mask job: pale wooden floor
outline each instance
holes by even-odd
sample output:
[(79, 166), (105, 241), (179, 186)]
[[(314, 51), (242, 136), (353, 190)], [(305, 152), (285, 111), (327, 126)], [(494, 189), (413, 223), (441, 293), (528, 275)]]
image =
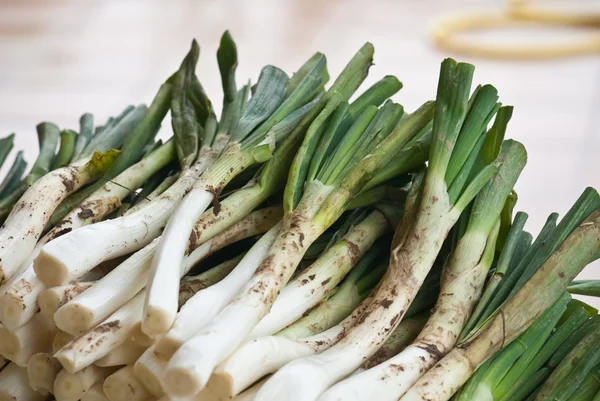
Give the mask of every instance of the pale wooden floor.
[[(198, 75), (218, 104), (220, 100), (220, 83), (217, 73), (215, 53), (221, 33), (229, 28), (238, 44), (240, 56), (239, 79), (255, 78), (263, 64), (272, 63), (291, 73), (317, 49), (327, 55), (331, 74), (335, 75), (364, 41), (372, 41), (377, 49), (369, 83), (386, 74), (396, 74), (406, 85), (396, 98), (410, 110), (434, 96), (439, 63), (446, 55), (432, 48), (427, 39), (427, 29), (435, 18), (458, 9), (501, 7), (501, 1), (385, 0), (368, 2), (355, 0), (298, 0), (294, 1), (246, 0), (194, 1), (128, 0), (3, 0), (0, 4), (0, 133), (18, 132), (17, 145), (27, 150), (28, 159), (32, 160), (37, 152), (34, 126), (41, 120), (51, 120), (64, 127), (76, 127), (80, 114), (89, 110), (100, 120), (118, 112), (128, 103), (148, 102), (162, 81), (176, 68), (193, 37), (197, 38), (202, 48)], [(600, 187), (600, 56), (541, 62), (508, 62), (457, 57), (477, 65), (476, 81), (496, 85), (504, 102), (516, 106), (508, 135), (526, 144), (529, 152), (529, 162), (517, 186), (520, 199), (518, 208), (530, 213), (529, 229), (536, 233), (550, 212), (557, 211), (563, 214), (586, 186)], [(600, 278), (600, 269), (598, 264), (587, 268), (584, 276)]]

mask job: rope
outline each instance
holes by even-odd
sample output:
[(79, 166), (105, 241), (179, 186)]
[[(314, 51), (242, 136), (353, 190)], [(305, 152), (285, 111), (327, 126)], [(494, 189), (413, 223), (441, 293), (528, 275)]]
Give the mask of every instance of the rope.
[[(444, 50), (479, 57), (507, 59), (544, 59), (576, 56), (600, 53), (600, 13), (586, 12), (567, 12), (536, 6), (530, 5), (528, 0), (508, 0), (506, 12), (481, 12), (449, 17), (439, 22), (432, 30), (432, 39), (435, 45)], [(546, 27), (563, 27), (567, 26), (586, 28), (592, 32), (583, 38), (579, 38), (563, 44), (535, 45), (495, 45), (472, 41), (466, 38), (460, 38), (455, 34), (466, 31), (511, 27), (517, 25), (529, 24), (532, 22), (542, 23)]]

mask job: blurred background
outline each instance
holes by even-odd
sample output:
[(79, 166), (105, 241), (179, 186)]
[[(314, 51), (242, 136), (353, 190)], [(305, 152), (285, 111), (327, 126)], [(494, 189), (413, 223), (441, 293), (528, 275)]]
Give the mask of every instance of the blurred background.
[[(375, 62), (365, 87), (386, 74), (397, 75), (405, 86), (395, 98), (410, 111), (435, 95), (439, 65), (444, 57), (450, 56), (476, 64), (475, 82), (493, 84), (499, 91), (501, 102), (516, 106), (506, 135), (525, 143), (529, 153), (529, 161), (516, 187), (519, 197), (517, 209), (529, 212), (528, 230), (536, 234), (550, 212), (556, 211), (563, 215), (587, 185), (600, 188), (600, 54), (539, 61), (505, 60), (470, 57), (440, 50), (433, 45), (428, 32), (439, 18), (457, 12), (502, 11), (504, 3), (498, 0), (374, 0), (370, 1), (344, 0), (169, 0), (0, 0), (0, 136), (17, 133), (15, 148), (26, 149), (26, 159), (32, 162), (37, 154), (36, 124), (43, 120), (54, 122), (63, 128), (77, 128), (80, 114), (92, 112), (98, 125), (128, 105), (150, 102), (158, 87), (178, 66), (194, 37), (201, 47), (198, 75), (217, 108), (222, 98), (215, 53), (221, 33), (228, 28), (237, 42), (239, 55), (238, 82), (248, 79), (255, 81), (262, 66), (271, 63), (292, 74), (315, 50), (327, 54), (330, 74), (335, 77), (356, 50), (367, 40), (376, 45)], [(549, 29), (529, 24), (524, 28), (474, 33), (471, 39), (493, 44), (557, 44), (590, 34), (589, 30), (570, 28)], [(596, 263), (583, 272), (582, 278), (600, 278), (600, 264)], [(588, 0), (580, 3), (598, 10), (599, 0)], [(164, 122), (162, 136), (168, 136), (171, 124)], [(8, 159), (3, 171), (12, 164)]]

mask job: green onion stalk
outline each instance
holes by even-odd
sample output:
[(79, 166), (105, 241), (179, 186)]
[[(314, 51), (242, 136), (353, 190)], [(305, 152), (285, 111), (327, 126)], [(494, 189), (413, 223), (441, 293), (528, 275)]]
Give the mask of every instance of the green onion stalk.
[[(486, 368), (484, 373), (479, 376), (476, 384), (467, 382), (465, 391), (461, 391), (458, 400), (476, 399), (487, 400), (498, 400), (507, 392), (506, 384), (510, 382), (513, 375), (518, 372), (523, 365), (534, 356), (550, 335), (559, 320), (565, 311), (571, 297), (565, 293), (549, 308), (524, 332), (514, 341), (497, 354)], [(500, 387), (500, 380), (507, 379), (506, 383)]]
[(4, 283), (20, 270), (37, 243), (53, 211), (64, 198), (84, 185), (97, 179), (112, 165), (118, 155), (118, 151), (110, 151), (103, 153), (98, 152), (77, 162), (50, 172), (59, 135), (58, 127), (49, 123), (43, 123), (39, 126), (40, 141), (43, 145), (39, 157), (25, 181), (26, 190), (14, 206), (0, 230), (0, 283)]
[(586, 188), (557, 226), (558, 214), (554, 213), (550, 215), (535, 241), (530, 246), (529, 234), (523, 233), (516, 246), (507, 269), (502, 271), (502, 279), (493, 285), (493, 295), (487, 289), (475, 311), (480, 313), (473, 316), (460, 337), (465, 340), (470, 333), (477, 332), (492, 314), (496, 313), (499, 307), (516, 293), (533, 275), (572, 232), (577, 227), (596, 210), (600, 207), (600, 195), (592, 188)]
[[(254, 273), (275, 239), (279, 226), (262, 238), (244, 258), (227, 279), (206, 291), (201, 291), (194, 296), (179, 313), (172, 328), (157, 342), (156, 351), (163, 359), (169, 359), (185, 340), (187, 340), (208, 323), (220, 310), (224, 308), (243, 287)], [(275, 158), (281, 161), (285, 160), (287, 164), (272, 165), (270, 161), (264, 171), (261, 172), (261, 182), (272, 181), (275, 174), (279, 175), (283, 183), (286, 177), (280, 174), (286, 174), (294, 157), (288, 152), (293, 149), (294, 153), (298, 148), (285, 147), (285, 143), (275, 154)], [(350, 255), (353, 249), (349, 249), (346, 242), (342, 242), (336, 249), (331, 252), (333, 258), (341, 258), (342, 265), (355, 263)], [(348, 225), (358, 223), (354, 218), (348, 218), (336, 231), (325, 246), (327, 250), (338, 236), (343, 236), (349, 229)], [(381, 229), (386, 230), (387, 221), (380, 221), (382, 216), (374, 219), (382, 223), (380, 227), (367, 230), (372, 234), (361, 240), (366, 244), (381, 234)], [(291, 135), (288, 141), (301, 139), (313, 118), (307, 118)], [(316, 292), (314, 299), (319, 299), (320, 292)], [(243, 199), (245, 206), (249, 203), (248, 198)], [(372, 226), (373, 219), (369, 219), (368, 227)], [(362, 225), (357, 232), (363, 231)], [(327, 282), (323, 289), (328, 289)], [(324, 277), (319, 283), (328, 279)], [(232, 196), (238, 196), (236, 191)]]
[[(321, 352), (335, 343), (341, 336), (360, 316), (361, 307), (381, 278), (387, 266), (387, 258), (377, 258), (377, 249), (369, 250), (356, 266), (352, 269), (333, 294), (298, 320), (279, 332), (272, 335), (246, 340), (233, 354), (217, 367), (207, 386), (209, 390), (221, 397), (235, 397), (262, 377), (276, 371), (286, 363), (297, 358)], [(404, 320), (386, 345), (386, 349), (391, 352), (409, 343), (423, 326), (425, 320), (421, 311), (432, 304), (423, 303), (415, 312), (415, 316)], [(247, 369), (247, 366), (254, 366), (254, 369)]]
[(592, 374), (597, 371), (597, 367), (600, 363), (600, 329), (596, 328), (588, 333), (563, 359), (546, 380), (535, 393), (534, 401), (549, 400), (570, 400), (578, 394), (586, 390), (585, 386), (594, 386), (594, 381), (590, 384), (586, 383), (588, 375)]
[(287, 284), (273, 304), (269, 312), (255, 327), (248, 337), (253, 338), (274, 334), (298, 319), (308, 310), (315, 306), (324, 298), (328, 296), (364, 254), (369, 250), (376, 251), (375, 255), (384, 253), (389, 247), (389, 240), (376, 241), (385, 234), (391, 232), (393, 226), (398, 224), (387, 220), (385, 215), (376, 209), (362, 220), (354, 225), (341, 240), (329, 247), (313, 264), (302, 271)]
[(572, 294), (584, 295), (589, 296), (600, 297), (600, 280), (574, 280), (566, 289)]
[[(57, 326), (74, 335), (75, 339), (57, 352), (56, 357), (68, 372), (76, 372), (94, 363), (133, 337), (137, 341), (150, 346), (153, 341), (141, 331), (142, 310), (145, 293), (144, 288), (132, 297), (126, 293), (122, 293), (106, 287), (106, 283), (114, 281), (115, 277), (130, 283), (140, 279), (135, 271), (128, 270), (126, 265), (135, 265), (144, 256), (149, 263), (148, 256), (138, 252), (126, 260), (117, 269), (113, 270), (85, 291), (62, 306), (56, 311), (54, 319)], [(217, 230), (218, 223), (213, 230), (219, 233), (197, 248), (185, 260), (188, 269), (209, 255), (233, 243), (268, 232), (281, 218), (282, 212), (280, 206), (272, 206), (254, 211), (226, 229)], [(84, 303), (78, 298), (85, 295), (93, 308), (82, 310), (82, 314), (77, 314), (77, 308), (70, 308), (75, 314), (65, 313), (71, 303)], [(87, 325), (92, 321), (92, 328), (80, 330), (78, 329)], [(111, 313), (111, 307), (117, 308)]]
[[(498, 142), (494, 137), (496, 130), (490, 130), (486, 139), (486, 145), (496, 147), (495, 151), (488, 152), (492, 163), (497, 167), (497, 171), (480, 192), (476, 198), (469, 214), (464, 214), (461, 219), (466, 221), (466, 229), (461, 233), (455, 249), (443, 271), (441, 293), (432, 315), (415, 341), (399, 354), (376, 367), (336, 384), (320, 398), (324, 400), (359, 399), (397, 400), (426, 371), (452, 349), (475, 303), (480, 295), (495, 254), (496, 242), (500, 227), (500, 215), (515, 183), (526, 162), (525, 148), (519, 143), (507, 139), (498, 150)], [(484, 97), (486, 89), (490, 86), (486, 86), (477, 94)], [(477, 107), (479, 102), (476, 98), (472, 107)], [(491, 96), (491, 101), (495, 104), (495, 97)], [(470, 125), (468, 116), (465, 125)]]
[[(220, 210), (217, 215), (214, 211), (214, 207), (205, 212), (195, 224), (193, 234), (189, 237), (184, 264), (179, 273), (182, 278), (194, 265), (193, 261), (205, 256), (210, 247), (210, 243), (214, 237), (248, 215), (268, 198), (284, 187), (286, 176), (294, 154), (300, 145), (302, 138), (300, 130), (286, 138), (277, 149), (272, 157), (246, 186), (236, 191), (223, 200), (219, 205)], [(158, 243), (157, 239), (136, 252), (109, 274), (96, 283), (91, 289), (64, 306), (60, 315), (65, 327), (72, 327), (71, 330), (83, 331), (92, 327), (131, 299), (146, 286), (151, 262)], [(218, 297), (210, 298), (213, 307), (207, 310), (211, 313), (218, 313), (217, 303), (219, 298), (230, 299), (235, 295), (236, 291), (234, 286), (230, 292), (223, 291), (217, 292)], [(195, 315), (194, 323), (210, 316)], [(238, 266), (243, 272), (245, 263), (242, 259)], [(145, 210), (151, 202), (139, 209)], [(79, 319), (75, 316), (84, 316)]]
[[(41, 177), (51, 171), (51, 167), (54, 157), (60, 134), (58, 127), (54, 124), (45, 122), (36, 126), (39, 146), (40, 150), (37, 159), (29, 172), (22, 181), (20, 178), (26, 166), (25, 162), (18, 154), (8, 175), (3, 183), (3, 197), (0, 201), (0, 217), (3, 223), (2, 230), (9, 215), (13, 212), (13, 208), (30, 186), (36, 182)], [(4, 274), (0, 274), (0, 282), (6, 280), (1, 278)], [(10, 268), (11, 271), (19, 268), (20, 266)]]
[(128, 168), (113, 179), (107, 182), (77, 206), (39, 240), (23, 265), (24, 270), (16, 275), (5, 285), (0, 288), (0, 319), (6, 326), (11, 328), (18, 327), (27, 322), (39, 309), (36, 299), (39, 294), (46, 286), (34, 271), (33, 261), (45, 244), (73, 230), (102, 220), (119, 207), (123, 199), (131, 192), (132, 188), (137, 188), (154, 173), (173, 161), (175, 157), (175, 151), (172, 139), (137, 163)]
[[(306, 311), (317, 304), (333, 290), (348, 271), (373, 244), (390, 227), (382, 213), (375, 212), (358, 223), (351, 214), (347, 219), (356, 225), (347, 232), (345, 236), (322, 253), (316, 261), (293, 280), (284, 290), (265, 319), (264, 326), (257, 325), (251, 336), (255, 337), (275, 333), (301, 317)], [(246, 263), (257, 250), (255, 246), (242, 264), (236, 267), (233, 273), (217, 285), (195, 294), (177, 315), (175, 325), (157, 342), (156, 353), (167, 361), (179, 347), (207, 324), (221, 310), (228, 304), (255, 272), (256, 266)], [(268, 237), (270, 246), (274, 240), (276, 234), (275, 229)], [(261, 242), (266, 240), (262, 237)]]
[[(163, 83), (149, 108), (144, 105), (136, 106), (129, 106), (118, 116), (114, 118), (111, 117), (100, 133), (92, 138), (90, 133), (93, 127), (93, 117), (89, 114), (84, 114), (80, 119), (80, 132), (76, 142), (72, 162), (77, 161), (94, 151), (103, 151), (107, 149), (120, 149), (121, 153), (118, 159), (102, 178), (67, 197), (54, 211), (45, 229), (50, 229), (65, 218), (75, 208), (126, 169), (147, 155), (142, 150), (152, 140), (159, 130), (161, 122), (166, 115), (171, 92), (171, 85)], [(84, 147), (79, 154), (75, 154), (78, 145)], [(81, 144), (80, 140), (85, 141), (85, 146)], [(129, 188), (133, 191), (138, 188)]]
[[(498, 351), (510, 345), (552, 305), (563, 295), (566, 288), (571, 281), (593, 258), (600, 248), (600, 210), (596, 209), (574, 228), (566, 238), (553, 250), (551, 254), (524, 284), (492, 315), (460, 344), (415, 383), (402, 399), (403, 401), (424, 400), (447, 400), (461, 387), (478, 368)], [(542, 245), (552, 247), (562, 236), (562, 232)], [(531, 263), (524, 271), (530, 270)]]
[[(211, 152), (197, 149), (200, 142), (210, 148), (216, 127), (214, 115), (207, 119), (203, 127), (196, 120), (196, 114), (187, 98), (178, 98), (188, 112), (184, 117), (189, 119), (190, 129), (176, 129), (174, 141), (170, 144), (179, 157), (182, 169), (177, 182), (146, 207), (152, 208), (145, 211), (139, 210), (118, 218), (95, 224), (91, 227), (71, 232), (52, 242), (43, 248), (40, 256), (38, 276), (48, 285), (58, 285), (76, 278), (90, 270), (103, 261), (138, 249), (152, 240), (162, 228), (176, 204), (190, 188), (198, 177), (212, 162)], [(162, 86), (143, 120), (126, 139), (123, 148), (130, 150), (122, 154), (127, 158), (117, 160), (119, 166), (106, 174), (103, 181), (94, 190), (98, 190), (105, 184), (110, 184), (119, 173), (143, 156), (146, 144), (153, 138), (169, 108), (173, 109), (174, 98), (183, 91), (190, 96), (193, 72), (199, 53), (198, 45), (194, 42), (180, 69), (187, 74), (185, 82), (172, 82), (171, 78)], [(93, 245), (78, 258), (69, 250), (73, 246), (85, 246)], [(103, 130), (95, 135), (84, 150), (90, 147), (98, 137), (104, 137), (110, 123)], [(74, 207), (81, 203), (82, 199), (76, 199), (66, 209)], [(89, 244), (89, 234), (95, 238), (93, 244)], [(174, 117), (173, 121), (177, 121), (177, 113), (172, 110)], [(133, 188), (123, 185), (132, 191), (139, 187)], [(42, 261), (48, 256), (48, 264)]]
[[(328, 78), (325, 56), (320, 55), (307, 61), (309, 68), (301, 68), (296, 77), (301, 77), (293, 89), (289, 88), (290, 81), (285, 73), (276, 67), (270, 66), (263, 68), (252, 97), (245, 106), (235, 127), (230, 127), (229, 132), (223, 132), (217, 140), (227, 139), (223, 152), (209, 169), (202, 174), (171, 215), (160, 240), (153, 259), (145, 306), (143, 329), (148, 335), (157, 335), (166, 333), (174, 323), (177, 312), (177, 296), (179, 288), (180, 275), (176, 266), (181, 266), (193, 224), (209, 206), (212, 201), (218, 206), (218, 198), (223, 189), (234, 177), (255, 164), (261, 163), (272, 157), (272, 152), (286, 133), (278, 129), (278, 125), (285, 124), (290, 120), (298, 121), (316, 105)], [(215, 213), (220, 213), (217, 206)]]
[(283, 287), (291, 277), (309, 246), (342, 215), (351, 199), (359, 192), (379, 166), (387, 164), (396, 150), (405, 145), (430, 121), (434, 105), (427, 103), (394, 129), (402, 114), (402, 107), (389, 101), (380, 108), (376, 107), (400, 88), (398, 81), (389, 79), (376, 85), (350, 105), (346, 102), (365, 78), (372, 61), (373, 46), (367, 43), (357, 54), (323, 97), (316, 109), (316, 115), (293, 162), (284, 194), (284, 217), (282, 226), (268, 252), (253, 275), (236, 298), (223, 309), (212, 321), (178, 349), (169, 362), (165, 378), (166, 391), (173, 396), (192, 396), (204, 388), (215, 367), (229, 356), (266, 314)]
[[(471, 171), (485, 137), (486, 126), (498, 109), (495, 94), (479, 108), (474, 107), (469, 110), (468, 105), (473, 70), (473, 66), (448, 59), (442, 65), (433, 121), (432, 140), (429, 156), (429, 167), (416, 200), (407, 201), (407, 205), (416, 202), (416, 212), (409, 211), (395, 235), (390, 263), (385, 275), (365, 313), (340, 341), (323, 353), (293, 361), (271, 377), (258, 393), (257, 400), (263, 401), (280, 399), (284, 396), (293, 400), (316, 400), (329, 387), (355, 370), (367, 359), (377, 352), (402, 318), (432, 267), (446, 237), (463, 211), (497, 170), (497, 166), (489, 164), (471, 176)], [(479, 116), (468, 119), (468, 115)]]
[(531, 325), (518, 339), (480, 367), (471, 378), (455, 396), (457, 401), (470, 400), (478, 395), (484, 399), (501, 400), (505, 401), (514, 400), (520, 401), (525, 399), (533, 393), (548, 377), (555, 367), (549, 361), (560, 348), (571, 347), (578, 342), (567, 341), (587, 322), (591, 322), (591, 313), (583, 306), (565, 294), (550, 308)]

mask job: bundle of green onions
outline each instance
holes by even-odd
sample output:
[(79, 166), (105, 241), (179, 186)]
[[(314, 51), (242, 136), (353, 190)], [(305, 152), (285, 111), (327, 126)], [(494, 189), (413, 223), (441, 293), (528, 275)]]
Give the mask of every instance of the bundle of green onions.
[[(572, 281), (584, 267), (600, 256), (600, 195), (589, 187), (561, 220), (553, 213), (535, 240), (525, 229), (526, 213), (513, 213), (517, 198), (513, 189), (528, 157), (522, 144), (504, 137), (514, 108), (500, 104), (497, 91), (491, 84), (472, 88), (474, 66), (448, 59), (442, 63), (436, 99), (409, 113), (391, 99), (403, 86), (395, 76), (387, 75), (365, 90), (359, 90), (373, 63), (374, 48), (369, 42), (359, 49), (330, 86), (325, 55), (316, 52), (291, 76), (271, 64), (263, 68), (254, 84), (237, 85), (237, 47), (228, 31), (222, 36), (217, 56), (223, 92), (222, 112), (218, 116), (195, 71), (201, 50), (195, 40), (176, 71), (160, 87), (150, 106), (130, 106), (98, 127), (90, 113), (82, 114), (77, 132), (46, 122), (37, 125), (40, 153), (29, 173), (21, 151), (17, 153), (0, 186), (0, 401), (106, 401), (195, 400), (199, 401), (484, 400), (600, 400), (600, 321), (597, 310), (572, 296), (600, 296), (598, 280)], [(10, 155), (15, 135), (0, 139), (0, 168)], [(155, 139), (169, 113), (174, 136), (163, 142)]]

